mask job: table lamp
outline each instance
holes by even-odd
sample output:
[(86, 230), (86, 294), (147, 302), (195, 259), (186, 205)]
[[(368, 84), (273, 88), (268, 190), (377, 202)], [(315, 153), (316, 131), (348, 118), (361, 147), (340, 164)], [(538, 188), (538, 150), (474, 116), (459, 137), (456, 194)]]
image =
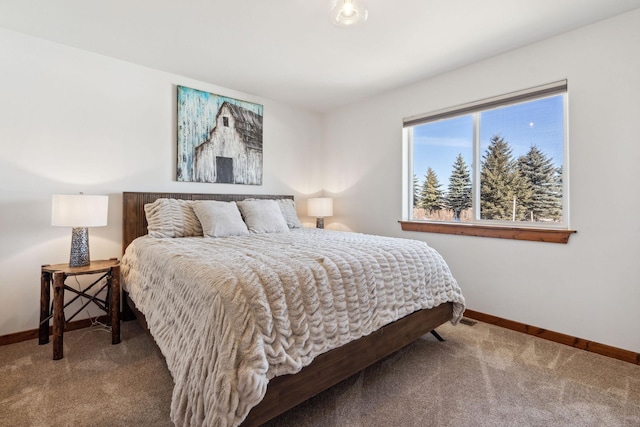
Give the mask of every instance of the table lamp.
[(333, 198), (321, 197), (323, 198), (309, 198), (307, 202), (308, 215), (316, 217), (316, 228), (323, 229), (324, 227), (324, 217), (329, 217), (333, 215)]
[(108, 196), (100, 195), (84, 195), (81, 193), (78, 195), (70, 195), (54, 194), (52, 200), (52, 209), (51, 222), (52, 226), (57, 226), (72, 227), (72, 236), (69, 267), (79, 267), (86, 266), (90, 264), (88, 227), (107, 226), (108, 206)]

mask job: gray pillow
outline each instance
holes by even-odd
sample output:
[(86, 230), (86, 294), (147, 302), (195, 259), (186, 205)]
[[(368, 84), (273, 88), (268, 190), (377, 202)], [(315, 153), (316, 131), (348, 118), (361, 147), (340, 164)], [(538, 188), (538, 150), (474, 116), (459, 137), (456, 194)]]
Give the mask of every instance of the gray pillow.
[(287, 224), (290, 229), (302, 228), (302, 225), (298, 218), (295, 204), (293, 199), (276, 199), (277, 204), (278, 203), (284, 218)]
[(241, 215), (235, 202), (207, 201), (194, 201), (193, 208), (197, 217), (200, 221), (205, 236), (210, 237), (222, 237), (248, 235), (249, 233), (246, 225), (242, 219)]
[(275, 200), (245, 200), (236, 203), (248, 228), (250, 233), (257, 234), (265, 233), (286, 232), (290, 230), (282, 214), (282, 212), (278, 204)]
[(202, 236), (203, 234), (201, 225), (192, 208), (192, 201), (177, 199), (159, 198), (154, 202), (149, 204), (145, 204), (144, 209), (148, 225), (148, 234), (152, 237), (181, 237)]

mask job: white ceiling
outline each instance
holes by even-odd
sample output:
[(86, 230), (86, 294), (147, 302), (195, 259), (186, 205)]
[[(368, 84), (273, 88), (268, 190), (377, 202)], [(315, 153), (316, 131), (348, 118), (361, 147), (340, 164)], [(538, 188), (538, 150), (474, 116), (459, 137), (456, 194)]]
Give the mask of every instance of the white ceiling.
[(591, 23), (640, 7), (640, 0), (368, 0), (369, 19), (362, 27), (351, 29), (335, 28), (328, 19), (328, 0), (0, 0), (0, 27), (247, 93), (284, 102), (314, 111), (323, 112), (398, 87)]

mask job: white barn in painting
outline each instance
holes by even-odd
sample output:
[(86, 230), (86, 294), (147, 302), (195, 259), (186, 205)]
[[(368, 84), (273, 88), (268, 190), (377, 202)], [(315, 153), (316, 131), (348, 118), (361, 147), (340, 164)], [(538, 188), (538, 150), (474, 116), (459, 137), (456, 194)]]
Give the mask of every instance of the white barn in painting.
[(262, 132), (263, 120), (262, 116), (240, 106), (225, 101), (221, 106), (216, 116), (214, 128), (210, 132), (209, 139), (195, 148), (194, 180), (200, 182), (208, 182), (262, 185), (263, 146), (262, 139)]

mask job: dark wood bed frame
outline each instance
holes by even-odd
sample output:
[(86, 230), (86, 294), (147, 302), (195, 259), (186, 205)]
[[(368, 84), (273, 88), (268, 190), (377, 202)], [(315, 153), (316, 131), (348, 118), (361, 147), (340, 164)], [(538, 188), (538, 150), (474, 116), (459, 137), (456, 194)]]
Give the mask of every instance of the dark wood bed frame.
[[(243, 423), (242, 426), (257, 426), (281, 414), (409, 344), (451, 319), (453, 315), (452, 303), (446, 303), (432, 309), (418, 311), (388, 325), (369, 335), (318, 356), (312, 363), (296, 374), (277, 377), (270, 380), (264, 399), (252, 409)], [(266, 199), (281, 198), (293, 198), (293, 196), (217, 194), (126, 192), (123, 195), (123, 253), (126, 248), (135, 238), (147, 234), (147, 226), (144, 210), (144, 204), (151, 203), (159, 198), (171, 198), (193, 200), (239, 201), (248, 198)], [(136, 316), (144, 328), (148, 330), (144, 316), (137, 309), (125, 291), (123, 297), (126, 302), (123, 306), (123, 317), (128, 320)]]

